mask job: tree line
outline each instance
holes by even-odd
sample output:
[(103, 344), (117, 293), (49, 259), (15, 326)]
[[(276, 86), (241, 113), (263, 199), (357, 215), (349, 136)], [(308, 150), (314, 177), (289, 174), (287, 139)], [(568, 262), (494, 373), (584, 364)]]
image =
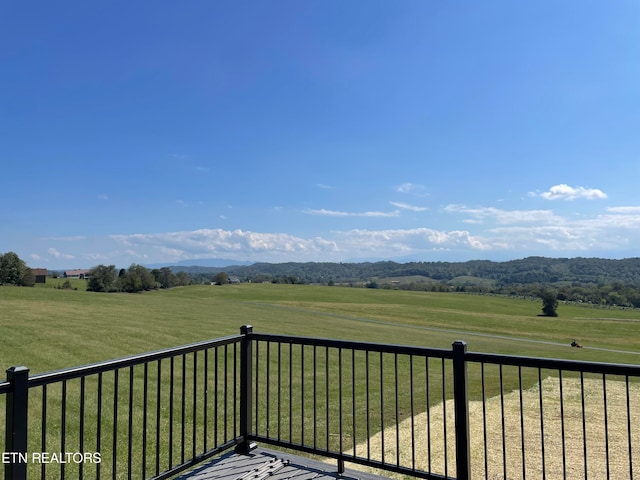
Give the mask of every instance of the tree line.
[[(227, 283), (230, 274), (244, 282), (263, 282), (361, 286), (413, 290), (452, 291), (538, 297), (542, 288), (550, 289), (560, 301), (640, 308), (640, 258), (615, 260), (592, 258), (558, 258), (530, 257), (525, 259), (499, 262), (480, 260), (464, 262), (420, 262), (398, 263), (392, 261), (351, 263), (311, 262), (301, 263), (293, 262), (274, 264), (267, 263), (219, 268), (211, 267), (167, 267), (150, 269), (133, 263), (128, 269), (118, 269), (113, 265), (98, 265), (89, 272), (88, 290), (99, 292), (137, 292), (198, 283)], [(0, 284), (33, 286), (35, 279), (33, 272), (15, 252), (0, 254)]]
[(192, 281), (191, 277), (185, 272), (178, 272), (174, 274), (171, 269), (167, 267), (151, 270), (141, 265), (133, 264), (127, 269), (122, 268), (118, 270), (115, 265), (101, 265), (91, 268), (88, 275), (87, 291), (100, 292), (124, 292), (131, 293), (189, 285)]
[(640, 258), (621, 259), (528, 257), (523, 259), (500, 262), (485, 260), (478, 260), (462, 262), (414, 262), (400, 263), (389, 261), (353, 263), (313, 262), (257, 263), (250, 265), (228, 266), (223, 268), (191, 266), (169, 267), (173, 270), (179, 268), (187, 272), (195, 278), (209, 278), (216, 273), (222, 271), (247, 281), (270, 281), (288, 278), (296, 278), (298, 282), (326, 284), (331, 280), (338, 284), (367, 281), (377, 278), (412, 276), (421, 276), (438, 282), (455, 284), (459, 278), (470, 277), (491, 281), (494, 286), (501, 287), (510, 285), (574, 283), (603, 285), (619, 282), (625, 285), (640, 286)]
[(410, 282), (395, 284), (372, 281), (364, 285), (369, 288), (375, 288), (438, 292), (461, 292), (483, 294), (493, 294), (517, 297), (542, 297), (541, 291), (551, 291), (558, 300), (563, 302), (584, 303), (605, 306), (640, 308), (640, 286), (628, 285), (617, 281), (609, 284), (581, 283), (577, 282), (568, 284), (556, 283), (542, 283), (512, 284), (502, 285), (493, 283), (483, 284), (456, 284), (452, 282)]
[(618, 306), (640, 308), (640, 258), (621, 259), (528, 257), (524, 259), (501, 262), (479, 260), (464, 262), (420, 262), (398, 263), (392, 261), (353, 263), (309, 262), (301, 263), (292, 262), (275, 264), (259, 263), (247, 266), (209, 267), (183, 267), (197, 282), (210, 280), (212, 276), (223, 270), (228, 274), (236, 276), (242, 281), (357, 286), (424, 291), (486, 293), (516, 296), (539, 297), (542, 288), (550, 289), (560, 301), (610, 306)]
[(32, 269), (28, 267), (26, 263), (14, 252), (8, 252), (0, 255), (0, 285), (34, 286), (35, 282), (35, 275)]

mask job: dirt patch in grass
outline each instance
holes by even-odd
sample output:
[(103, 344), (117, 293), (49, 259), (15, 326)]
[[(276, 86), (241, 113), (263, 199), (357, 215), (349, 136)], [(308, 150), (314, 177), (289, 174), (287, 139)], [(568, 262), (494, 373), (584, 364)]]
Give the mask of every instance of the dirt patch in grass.
[[(629, 459), (631, 447), (634, 463), (633, 478), (640, 478), (640, 385), (626, 382), (596, 379), (563, 378), (561, 386), (558, 378), (549, 377), (542, 381), (542, 389), (537, 385), (523, 392), (515, 391), (487, 399), (485, 403), (478, 401), (470, 402), (470, 419), (472, 478), (504, 479), (541, 478), (553, 479), (614, 478), (631, 478)], [(356, 448), (356, 455), (366, 457), (369, 450), (372, 459), (395, 463), (439, 474), (455, 475), (454, 406), (451, 400), (399, 423), (399, 428), (393, 427), (385, 429), (384, 436), (380, 433)], [(447, 427), (446, 436), (443, 426), (445, 420)], [(432, 429), (427, 430), (428, 420)], [(399, 437), (399, 449), (395, 448)]]

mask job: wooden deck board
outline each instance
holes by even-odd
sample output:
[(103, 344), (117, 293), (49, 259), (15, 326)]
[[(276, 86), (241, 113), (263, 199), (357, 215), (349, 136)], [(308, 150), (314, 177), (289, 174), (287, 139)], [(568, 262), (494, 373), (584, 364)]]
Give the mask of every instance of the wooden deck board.
[[(269, 480), (326, 480), (339, 478), (346, 480), (386, 480), (386, 478), (363, 472), (346, 469), (342, 475), (338, 474), (336, 464), (325, 463), (318, 461), (268, 449), (258, 448), (247, 455), (243, 455), (230, 452), (195, 468), (178, 476), (173, 480), (260, 480), (268, 477)], [(274, 465), (280, 460), (285, 460), (285, 465), (279, 464), (273, 467), (275, 471), (266, 473), (270, 464)], [(263, 472), (255, 472), (259, 468)]]

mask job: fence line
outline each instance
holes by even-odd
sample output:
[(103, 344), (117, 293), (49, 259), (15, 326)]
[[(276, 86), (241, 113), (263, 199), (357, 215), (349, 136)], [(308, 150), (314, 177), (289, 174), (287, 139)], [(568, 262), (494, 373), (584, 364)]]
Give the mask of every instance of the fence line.
[(13, 460), (5, 463), (5, 479), (38, 478), (167, 478), (238, 443), (239, 419), (238, 413), (239, 393), (236, 384), (239, 359), (238, 343), (243, 337), (237, 335), (229, 337), (28, 377), (28, 368), (18, 367), (7, 370), (9, 387), (0, 383), (0, 393), (5, 392), (5, 441), (3, 452)]
[(335, 459), (341, 473), (346, 462), (427, 479), (467, 478), (634, 478), (639, 469), (637, 448), (640, 438), (640, 366), (536, 358), (467, 352), (466, 342), (456, 341), (451, 350), (257, 333), (245, 325), (238, 335), (30, 377), (27, 367), (8, 368), (6, 382), (0, 382), (0, 432), (4, 429), (3, 461), (6, 479), (45, 478), (167, 478), (231, 447), (246, 454), (256, 442)]

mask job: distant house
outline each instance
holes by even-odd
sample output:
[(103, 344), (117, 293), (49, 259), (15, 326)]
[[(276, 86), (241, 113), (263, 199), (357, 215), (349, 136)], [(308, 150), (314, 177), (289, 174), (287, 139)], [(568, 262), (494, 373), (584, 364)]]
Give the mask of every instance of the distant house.
[(35, 283), (46, 283), (47, 272), (47, 268), (33, 268), (35, 269), (30, 269), (32, 270), (35, 277)]
[(232, 276), (234, 275), (230, 276), (229, 277), (229, 283), (232, 284), (237, 284), (241, 283), (239, 278), (236, 276)]
[(89, 274), (89, 270), (75, 269), (77, 270), (70, 270), (64, 271), (64, 278), (69, 278), (88, 279)]

